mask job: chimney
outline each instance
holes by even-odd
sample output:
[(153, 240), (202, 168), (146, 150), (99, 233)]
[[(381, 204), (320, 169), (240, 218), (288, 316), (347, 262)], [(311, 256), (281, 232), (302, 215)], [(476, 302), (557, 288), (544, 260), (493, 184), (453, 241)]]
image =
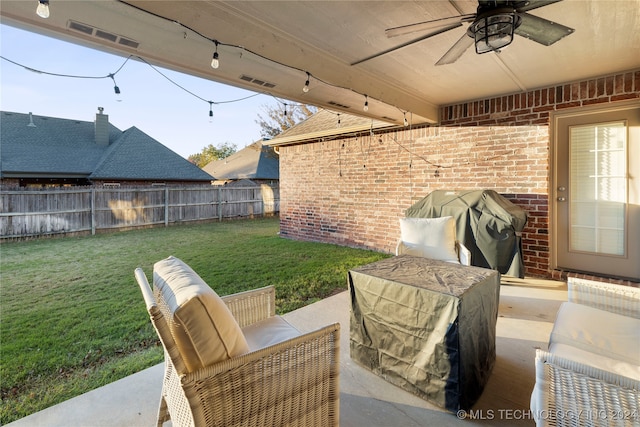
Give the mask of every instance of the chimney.
[(109, 146), (109, 126), (108, 115), (103, 114), (104, 107), (98, 107), (98, 113), (96, 114), (95, 127), (95, 141), (97, 145), (102, 146)]

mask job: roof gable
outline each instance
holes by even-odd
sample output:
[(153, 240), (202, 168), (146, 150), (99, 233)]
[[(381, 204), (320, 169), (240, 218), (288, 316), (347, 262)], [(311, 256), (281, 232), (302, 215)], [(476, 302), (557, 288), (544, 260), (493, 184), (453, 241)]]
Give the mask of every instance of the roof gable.
[(284, 131), (271, 140), (266, 144), (273, 146), (299, 142), (331, 136), (341, 135), (354, 132), (360, 132), (370, 129), (376, 129), (395, 126), (388, 123), (364, 117), (343, 113), (338, 113), (327, 110), (320, 110), (303, 121)]
[[(50, 176), (61, 175), (89, 175), (107, 147), (101, 147), (95, 143), (95, 131), (93, 122), (64, 119), (9, 112), (0, 112), (0, 146), (1, 150), (0, 169), (3, 175), (7, 173), (23, 173), (46, 174)], [(121, 131), (109, 123), (109, 136), (110, 142), (114, 141), (120, 136)]]
[(65, 119), (10, 112), (0, 112), (0, 172), (2, 177), (46, 177), (50, 178), (73, 177), (96, 179), (183, 181), (212, 181), (214, 178), (190, 162), (138, 129), (133, 127), (124, 132), (109, 123), (109, 146), (96, 144), (95, 122)]
[(262, 142), (258, 141), (231, 155), (225, 158), (211, 162), (202, 168), (203, 170), (216, 177), (216, 179), (279, 179), (279, 157), (273, 148), (263, 145)]
[(115, 142), (111, 144), (89, 178), (96, 179), (149, 180), (182, 181), (212, 181), (213, 177), (163, 145), (159, 142), (135, 127), (131, 127), (124, 132)]

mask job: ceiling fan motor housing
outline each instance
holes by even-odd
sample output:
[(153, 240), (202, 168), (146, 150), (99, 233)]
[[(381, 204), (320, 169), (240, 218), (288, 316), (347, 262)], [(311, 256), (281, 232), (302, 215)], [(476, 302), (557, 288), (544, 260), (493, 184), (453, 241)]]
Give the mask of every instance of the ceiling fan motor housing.
[(478, 6), (477, 17), (467, 30), (467, 35), (475, 40), (476, 53), (480, 54), (499, 50), (509, 45), (513, 40), (515, 29), (519, 27), (522, 22), (522, 19), (513, 7), (502, 7), (482, 6)]

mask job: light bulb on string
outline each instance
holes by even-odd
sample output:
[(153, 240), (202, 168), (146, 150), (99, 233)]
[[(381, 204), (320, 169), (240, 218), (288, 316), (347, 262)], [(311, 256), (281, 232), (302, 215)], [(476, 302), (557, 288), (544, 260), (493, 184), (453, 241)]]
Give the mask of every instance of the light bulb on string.
[(211, 66), (214, 70), (215, 69), (219, 68), (219, 55), (217, 50), (218, 46), (218, 41), (214, 41), (215, 45), (215, 50), (213, 54), (213, 57), (211, 61)]
[(209, 101), (210, 107), (209, 113), (209, 117), (213, 117), (213, 113), (212, 108), (213, 102), (211, 101)]
[(36, 10), (36, 14), (42, 18), (49, 18), (50, 14), (49, 7), (49, 0), (38, 0), (38, 5)]
[(363, 109), (364, 112), (367, 112), (369, 110), (368, 97), (365, 93), (364, 97), (365, 95), (365, 101)]
[(119, 88), (116, 83), (114, 76), (114, 74), (109, 74), (109, 77), (113, 80), (114, 86), (114, 91), (116, 95), (119, 95), (121, 92)]
[(302, 90), (303, 90), (304, 93), (308, 93), (309, 92), (310, 78), (310, 73), (307, 72), (307, 79)]
[(403, 122), (405, 127), (408, 126), (408, 121), (406, 117), (406, 112), (403, 112), (404, 118)]
[(286, 119), (287, 115), (287, 105), (285, 102), (284, 107), (284, 116)]
[(337, 115), (338, 116), (337, 127), (340, 127), (341, 125), (341, 120), (339, 112)]

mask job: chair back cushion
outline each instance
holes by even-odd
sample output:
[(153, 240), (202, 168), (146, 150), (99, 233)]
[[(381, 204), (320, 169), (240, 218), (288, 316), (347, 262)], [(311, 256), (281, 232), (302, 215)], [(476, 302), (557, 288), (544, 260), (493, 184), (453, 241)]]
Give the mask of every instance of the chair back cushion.
[(405, 254), (452, 262), (459, 262), (458, 256), (456, 250), (456, 225), (455, 220), (452, 216), (429, 218), (400, 218), (401, 242), (400, 251)]
[(189, 372), (249, 352), (249, 347), (241, 329), (226, 305), (213, 289), (207, 285), (199, 275), (180, 259), (171, 256), (154, 264), (153, 280), (154, 286), (166, 305), (169, 326), (175, 342)]

